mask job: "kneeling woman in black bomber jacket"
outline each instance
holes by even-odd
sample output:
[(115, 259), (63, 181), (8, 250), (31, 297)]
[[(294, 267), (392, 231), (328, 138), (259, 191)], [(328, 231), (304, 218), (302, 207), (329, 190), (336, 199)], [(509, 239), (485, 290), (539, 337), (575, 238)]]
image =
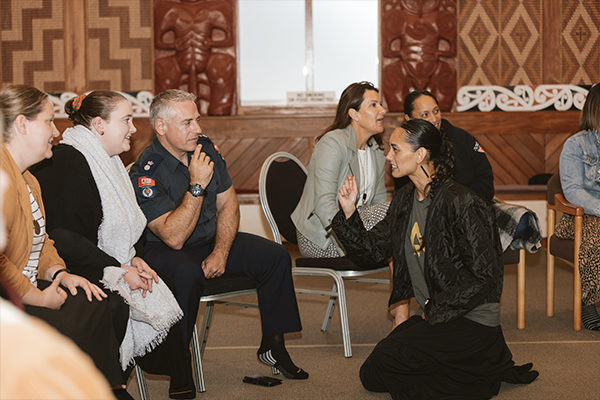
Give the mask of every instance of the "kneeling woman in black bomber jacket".
[(450, 141), (434, 125), (424, 120), (415, 119), (403, 122), (390, 137), (390, 150), (386, 158), (391, 164), (393, 177), (407, 176), (412, 181), (395, 194), (385, 219), (367, 233), (355, 209), (357, 190), (354, 178), (349, 176), (337, 195), (342, 208), (331, 223), (336, 234), (348, 252), (369, 262), (378, 262), (394, 257), (393, 287), (389, 305), (414, 297), (420, 307), (416, 314), (400, 324), (376, 346), (361, 368), (360, 377), (364, 387), (371, 391), (388, 392), (396, 399), (489, 399), (498, 393), (501, 382), (529, 383), (539, 375), (530, 364), (519, 367), (515, 366), (500, 327), (499, 306), (503, 280), (502, 251), (492, 209), (482, 198), (452, 180), (454, 172), (454, 155)]

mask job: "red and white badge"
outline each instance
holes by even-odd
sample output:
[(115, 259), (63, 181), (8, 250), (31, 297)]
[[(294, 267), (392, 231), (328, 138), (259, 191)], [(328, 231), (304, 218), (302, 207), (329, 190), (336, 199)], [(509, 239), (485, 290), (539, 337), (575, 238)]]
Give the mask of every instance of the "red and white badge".
[(155, 180), (151, 178), (143, 176), (138, 178), (138, 187), (142, 189), (141, 192), (144, 197), (149, 198), (153, 198), (155, 194)]
[(139, 187), (150, 186), (155, 186), (155, 180), (151, 178), (143, 176), (138, 178), (138, 185)]

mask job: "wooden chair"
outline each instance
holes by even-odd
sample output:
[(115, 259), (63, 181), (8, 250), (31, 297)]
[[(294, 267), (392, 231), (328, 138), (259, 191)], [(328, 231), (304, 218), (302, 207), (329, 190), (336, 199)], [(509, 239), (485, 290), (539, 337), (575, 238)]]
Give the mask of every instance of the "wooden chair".
[[(503, 261), (504, 265), (518, 264), (517, 265), (517, 329), (525, 329), (525, 259), (526, 253), (525, 249), (514, 250), (509, 247), (503, 254)], [(510, 204), (496, 197), (493, 198), (501, 204)], [(523, 207), (520, 204), (515, 206)]]
[[(578, 265), (579, 249), (581, 244), (582, 238), (583, 219), (584, 211), (583, 207), (578, 207), (568, 202), (565, 198), (563, 193), (559, 174), (554, 174), (548, 182), (547, 197), (547, 234), (548, 238), (547, 247), (547, 316), (554, 316), (554, 275), (555, 257), (559, 257), (574, 267), (574, 286), (573, 295), (574, 321), (573, 325), (575, 330), (581, 330), (582, 321), (581, 310), (582, 303), (581, 282)], [(557, 211), (574, 216), (574, 220), (575, 231), (573, 240), (560, 239), (554, 235), (557, 218)]]
[(509, 248), (503, 254), (503, 259), (504, 265), (517, 264), (517, 329), (525, 329), (525, 253), (525, 249), (513, 250)]

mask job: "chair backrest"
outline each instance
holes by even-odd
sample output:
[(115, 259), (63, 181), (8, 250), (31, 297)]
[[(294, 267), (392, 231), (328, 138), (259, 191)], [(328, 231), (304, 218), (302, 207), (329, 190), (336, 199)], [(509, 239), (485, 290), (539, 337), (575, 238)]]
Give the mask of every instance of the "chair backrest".
[(262, 208), (272, 230), (275, 242), (281, 243), (281, 236), (291, 243), (297, 244), (296, 230), (290, 216), (300, 201), (307, 175), (307, 170), (299, 160), (291, 154), (284, 152), (277, 152), (267, 158), (262, 166), (259, 179), (259, 194)]
[(547, 202), (552, 205), (555, 205), (555, 194), (563, 194), (562, 185), (561, 186), (560, 175), (556, 172), (549, 180), (547, 184)]

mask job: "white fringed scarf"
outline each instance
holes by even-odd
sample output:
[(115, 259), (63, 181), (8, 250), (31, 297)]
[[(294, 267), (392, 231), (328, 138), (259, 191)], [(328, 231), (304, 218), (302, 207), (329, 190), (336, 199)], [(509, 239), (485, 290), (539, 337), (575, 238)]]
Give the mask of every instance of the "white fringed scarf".
[[(86, 127), (79, 125), (64, 131), (62, 143), (72, 146), (83, 154), (90, 168), (100, 195), (103, 214), (103, 219), (98, 230), (98, 247), (124, 265), (130, 265), (135, 255), (135, 245), (141, 236), (146, 225), (146, 219), (136, 200), (134, 190), (127, 172), (119, 156), (109, 156), (96, 136)], [(122, 276), (127, 272), (119, 266), (105, 268), (102, 282), (106, 288), (119, 293), (130, 307), (130, 314), (126, 334), (121, 346), (121, 364), (124, 371), (133, 361), (133, 357), (142, 356), (162, 342), (166, 336), (170, 327), (183, 317), (183, 313), (170, 290), (162, 281), (153, 284), (153, 292), (147, 292), (145, 299), (138, 290), (131, 291)]]

